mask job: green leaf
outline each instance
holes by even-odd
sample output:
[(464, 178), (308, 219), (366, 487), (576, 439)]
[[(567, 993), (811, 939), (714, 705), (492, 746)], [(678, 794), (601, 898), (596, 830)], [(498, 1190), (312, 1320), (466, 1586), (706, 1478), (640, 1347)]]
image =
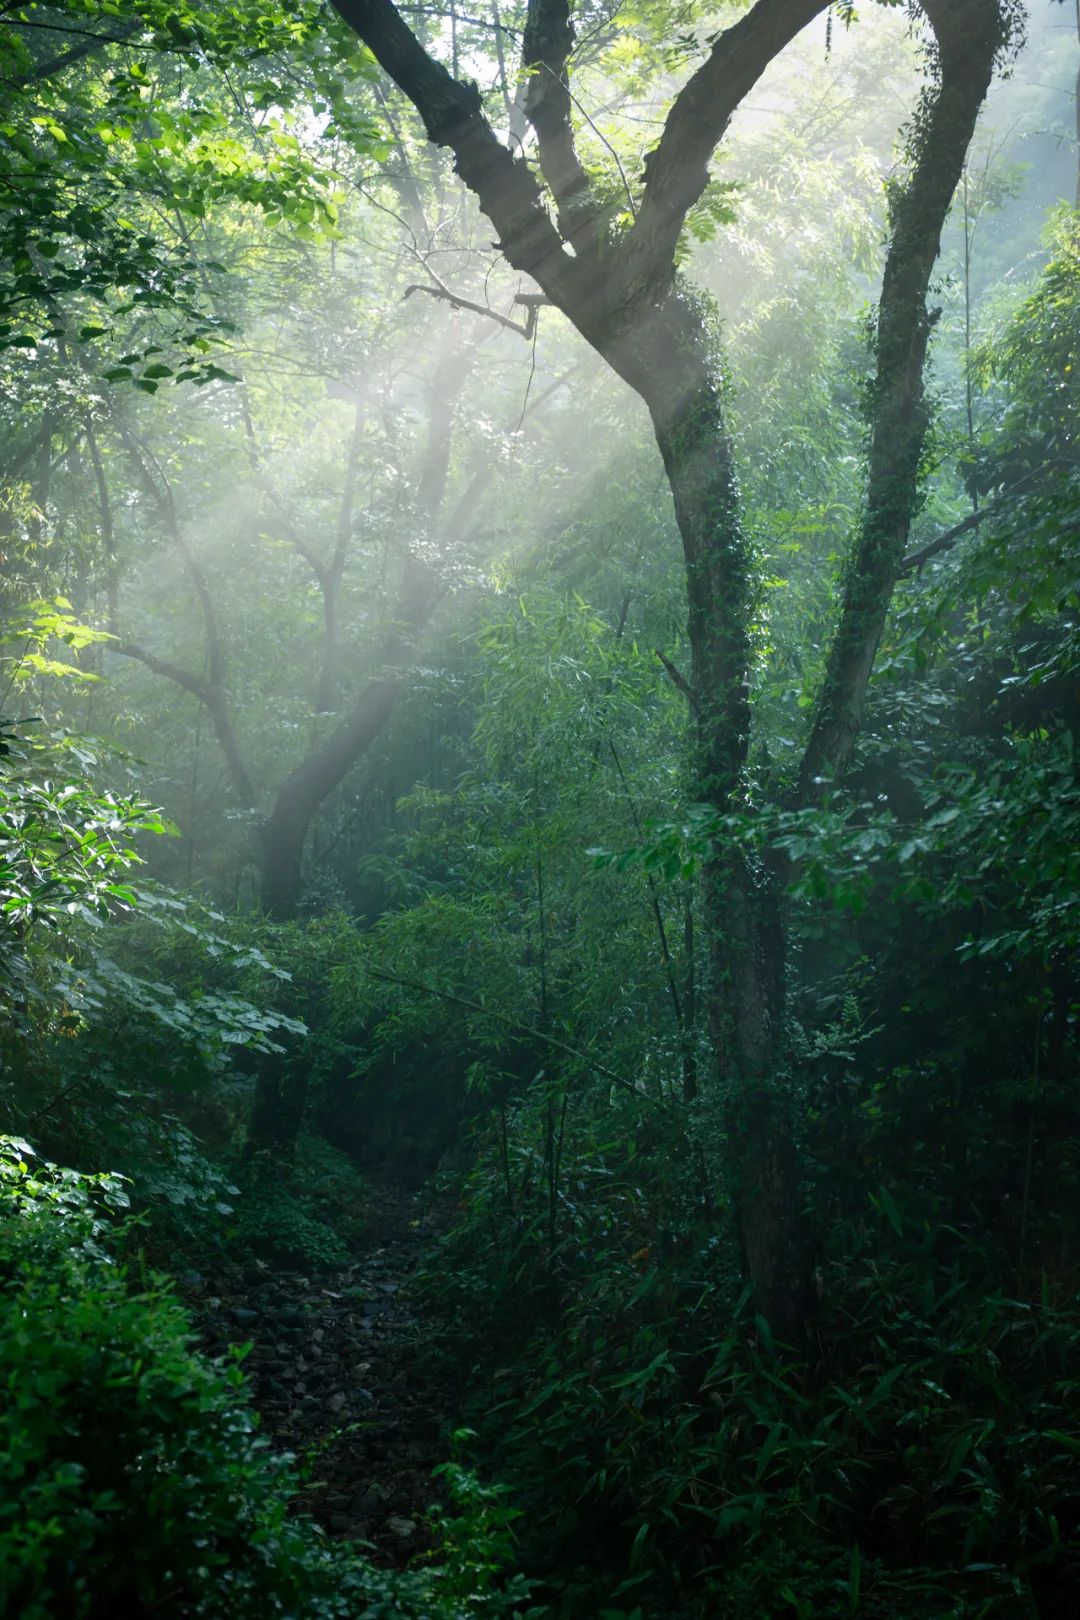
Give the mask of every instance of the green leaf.
[(889, 1223), (897, 1235), (902, 1235), (903, 1225), (900, 1212), (892, 1196), (886, 1187), (882, 1185), (879, 1189), (876, 1201), (878, 1207), (885, 1215)]

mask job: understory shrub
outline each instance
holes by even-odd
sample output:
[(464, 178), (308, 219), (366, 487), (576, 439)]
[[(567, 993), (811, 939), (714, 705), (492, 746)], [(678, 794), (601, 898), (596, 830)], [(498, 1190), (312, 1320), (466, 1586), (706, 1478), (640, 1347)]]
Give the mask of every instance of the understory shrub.
[(429, 1576), (377, 1572), (350, 1550), (327, 1542), (309, 1521), (288, 1514), (293, 1482), (288, 1463), (269, 1454), (247, 1400), (239, 1359), (213, 1362), (195, 1352), (187, 1316), (158, 1277), (139, 1277), (114, 1257), (126, 1234), (121, 1216), (126, 1195), (121, 1179), (41, 1166), (26, 1145), (4, 1137), (0, 1142), (0, 1357), (6, 1394), (0, 1410), (0, 1613), (24, 1620), (92, 1620), (157, 1613), (189, 1620), (266, 1620), (270, 1616), (303, 1616), (305, 1620), (378, 1620), (392, 1616), (449, 1620), (464, 1611), (436, 1595)]
[(692, 1620), (836, 1620), (1007, 1620), (1068, 1615), (1080, 1578), (1080, 1308), (1069, 1276), (1045, 1277), (1041, 1293), (1017, 1295), (1001, 1256), (946, 1223), (927, 1196), (917, 1202), (879, 1188), (860, 1217), (833, 1230), (806, 1352), (797, 1356), (773, 1340), (742, 1288), (722, 1220), (693, 1204), (691, 1170), (681, 1210), (670, 1183), (654, 1182), (631, 1134), (604, 1142), (584, 1132), (565, 1154), (554, 1244), (542, 1177), (542, 1135), (523, 1108), (514, 1118), (510, 1154), (483, 1158), (468, 1185), (464, 1215), (424, 1284), (447, 1324), (443, 1345), (464, 1372), (485, 1469), (508, 1483), (521, 1513), (522, 1561), (558, 1614)]
[(319, 1272), (340, 1269), (349, 1263), (349, 1250), (332, 1228), (308, 1213), (290, 1189), (267, 1182), (258, 1184), (243, 1198), (237, 1214), (234, 1234), (238, 1253), (251, 1254), (283, 1267)]
[(243, 1185), (229, 1232), (229, 1241), (237, 1255), (253, 1255), (277, 1266), (317, 1272), (341, 1269), (349, 1264), (351, 1249), (363, 1231), (364, 1188), (362, 1178), (345, 1154), (313, 1135), (300, 1136), (293, 1162), (289, 1166), (259, 1156), (242, 1179)]

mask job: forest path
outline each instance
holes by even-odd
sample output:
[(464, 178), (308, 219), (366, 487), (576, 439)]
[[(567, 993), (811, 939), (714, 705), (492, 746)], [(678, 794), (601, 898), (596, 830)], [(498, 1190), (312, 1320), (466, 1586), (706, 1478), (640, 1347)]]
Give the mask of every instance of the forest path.
[(308, 1275), (256, 1264), (231, 1267), (213, 1279), (215, 1293), (192, 1301), (208, 1349), (221, 1354), (229, 1344), (251, 1343), (244, 1365), (264, 1430), (274, 1450), (294, 1452), (307, 1478), (298, 1505), (336, 1538), (371, 1542), (373, 1562), (399, 1567), (432, 1544), (424, 1519), (443, 1495), (430, 1471), (449, 1456), (447, 1434), (456, 1409), (452, 1391), (418, 1372), (420, 1353), (432, 1332), (410, 1304), (408, 1285), (426, 1252), (448, 1222), (448, 1211), (426, 1191), (407, 1191), (391, 1182), (374, 1178), (368, 1184), (365, 1240), (354, 1262), (343, 1271)]

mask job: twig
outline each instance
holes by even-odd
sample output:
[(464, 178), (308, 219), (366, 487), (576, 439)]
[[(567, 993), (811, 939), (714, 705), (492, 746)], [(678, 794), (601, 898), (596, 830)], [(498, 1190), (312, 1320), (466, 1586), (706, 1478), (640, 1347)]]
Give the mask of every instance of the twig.
[[(637, 210), (631, 189), (622, 163), (615, 148), (599, 129), (586, 109), (567, 84), (559, 82), (573, 104), (585, 119), (592, 131), (606, 148), (616, 164), (626, 195), (630, 213), (633, 220), (637, 221)], [(557, 77), (546, 63), (541, 64), (552, 77)]]
[(514, 432), (515, 436), (520, 432), (528, 410), (529, 400), (536, 369), (537, 331), (537, 311), (535, 306), (530, 306), (527, 324), (531, 323), (532, 330), (531, 335), (530, 367), (520, 415)]
[(531, 339), (536, 320), (535, 310), (531, 308), (526, 323), (518, 323), (491, 308), (460, 296), (443, 285), (411, 284), (403, 291), (402, 302), (416, 292), (421, 292), (450, 303), (453, 307), (471, 312), (490, 319), (505, 328), (527, 339)]
[[(494, 22), (455, 12), (453, 15), (456, 21), (462, 23), (489, 31), (502, 32), (515, 37), (520, 37), (520, 31), (505, 24), (501, 19)], [(450, 11), (434, 7), (404, 4), (397, 8), (403, 13), (433, 16), (441, 18), (448, 18), (452, 15)]]

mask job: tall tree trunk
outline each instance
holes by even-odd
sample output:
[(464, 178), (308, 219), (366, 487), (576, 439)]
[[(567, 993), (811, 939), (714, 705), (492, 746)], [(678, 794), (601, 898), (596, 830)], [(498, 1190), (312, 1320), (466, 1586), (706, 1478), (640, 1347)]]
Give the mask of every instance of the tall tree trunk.
[(316, 811), (382, 731), (396, 703), (401, 683), (401, 676), (392, 673), (367, 683), (349, 716), (282, 784), (260, 833), (263, 902), (270, 914), (281, 919), (293, 915), (301, 890), (303, 854), (307, 834)]
[[(670, 485), (685, 558), (691, 667), (689, 684), (694, 744), (693, 785), (696, 798), (722, 814), (745, 801), (745, 773), (750, 737), (749, 676), (755, 578), (751, 549), (743, 527), (715, 336), (695, 301), (677, 290), (610, 355), (611, 362), (646, 399)], [(784, 935), (779, 888), (770, 870), (736, 852), (720, 851), (710, 860), (703, 875), (702, 901), (709, 970), (703, 994), (726, 1119), (728, 1172), (744, 1266), (754, 1283), (756, 1306), (782, 1336), (797, 1341), (801, 1331), (809, 1252), (798, 1217), (799, 1166), (791, 1101), (784, 1083)]]
[(866, 693), (897, 580), (901, 574), (918, 494), (919, 473), (929, 419), (924, 374), (928, 342), (941, 310), (927, 310), (927, 295), (945, 224), (1005, 36), (1005, 26), (997, 6), (977, 0), (923, 0), (939, 41), (939, 84), (925, 96), (916, 118), (910, 174), (891, 196), (891, 231), (877, 319), (875, 380), (871, 402), (871, 443), (864, 510), (848, 571), (840, 617), (830, 650), (810, 738), (801, 764), (799, 788), (802, 801), (813, 801), (829, 781), (843, 778), (861, 728)]
[[(574, 148), (567, 77), (574, 36), (570, 0), (529, 0), (523, 67), (535, 78), (525, 105), (537, 135), (541, 170), (557, 209), (553, 220), (532, 167), (506, 150), (486, 120), (478, 88), (457, 82), (420, 42), (390, 0), (332, 0), (335, 7), (418, 109), (432, 142), (453, 149), (458, 176), (476, 193), (509, 264), (527, 273), (648, 405), (672, 490), (686, 560), (697, 793), (720, 810), (738, 802), (750, 738), (748, 679), (753, 582), (707, 318), (676, 286), (673, 261), (686, 216), (707, 185), (709, 161), (738, 106), (768, 66), (829, 0), (758, 0), (712, 42), (708, 55), (676, 96), (646, 165), (633, 225), (615, 244), (604, 235)], [(915, 120), (912, 176), (896, 191), (888, 262), (879, 315), (872, 451), (866, 507), (802, 776), (804, 790), (823, 775), (843, 773), (861, 721), (864, 695), (910, 527), (926, 425), (922, 373), (932, 321), (924, 302), (943, 224), (995, 63), (1015, 24), (1008, 0), (920, 0), (937, 40), (936, 80)], [(790, 1096), (783, 1084), (783, 929), (775, 881), (731, 855), (720, 853), (705, 874), (704, 906), (712, 966), (708, 1008), (722, 1077), (728, 1089), (730, 1149), (741, 1241), (760, 1307), (778, 1331), (797, 1340), (802, 1320), (798, 1166)]]
[[(304, 849), (311, 823), (320, 807), (382, 733), (405, 686), (404, 668), (417, 638), (431, 616), (438, 594), (438, 578), (423, 556), (406, 553), (397, 618), (384, 649), (384, 670), (364, 686), (347, 716), (279, 787), (272, 809), (261, 830), (260, 851), (262, 901), (271, 915), (281, 918), (294, 914), (302, 888)], [(430, 381), (427, 442), (416, 485), (417, 501), (433, 534), (445, 498), (455, 409), (473, 367), (485, 323), (476, 323), (463, 345), (442, 358)], [(358, 403), (348, 458), (335, 553), (324, 583), (324, 603), (328, 615), (325, 659), (320, 685), (320, 708), (335, 706), (340, 653), (337, 625), (337, 604), (351, 526), (364, 418)]]

